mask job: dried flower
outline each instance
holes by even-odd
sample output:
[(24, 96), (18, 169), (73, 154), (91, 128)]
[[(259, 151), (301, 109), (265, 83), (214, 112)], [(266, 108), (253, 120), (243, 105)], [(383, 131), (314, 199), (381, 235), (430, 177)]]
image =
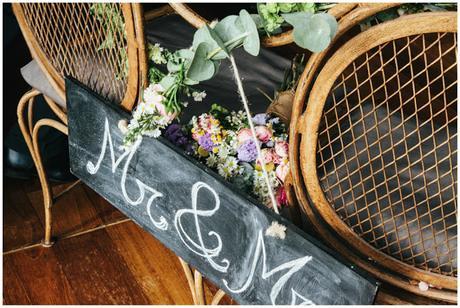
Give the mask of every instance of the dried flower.
[(272, 133), (270, 129), (265, 126), (256, 126), (255, 129), (256, 135), (259, 140), (264, 143), (268, 142), (271, 138), (272, 137)]
[(267, 118), (267, 114), (263, 113), (262, 113), (255, 115), (252, 119), (253, 123), (256, 125), (265, 125), (266, 123)]
[(280, 180), (283, 184), (286, 177), (289, 172), (289, 167), (288, 163), (285, 164), (281, 164), (276, 167), (276, 172), (275, 170), (276, 175)]
[(240, 144), (241, 144), (247, 141), (247, 140), (251, 140), (253, 137), (252, 138), (252, 133), (250, 129), (248, 128), (244, 128), (239, 131), (237, 137), (239, 145)]
[(213, 149), (215, 145), (211, 139), (211, 135), (208, 133), (205, 134), (198, 139), (198, 143), (202, 148), (208, 152), (212, 152)]
[(241, 144), (237, 150), (239, 160), (245, 162), (250, 162), (254, 161), (257, 157), (257, 150), (255, 142), (252, 140), (247, 140), (242, 145)]
[(288, 205), (288, 201), (286, 192), (284, 186), (280, 186), (277, 191), (276, 194), (276, 200), (278, 207), (286, 206)]
[(286, 226), (280, 224), (276, 221), (273, 221), (269, 228), (266, 229), (265, 235), (268, 236), (276, 238), (283, 239), (286, 237), (286, 230), (287, 230)]
[(195, 91), (192, 94), (193, 99), (194, 97), (194, 101), (199, 102), (203, 101), (203, 100), (207, 95), (205, 91), (199, 92)]
[(289, 149), (289, 144), (285, 141), (279, 141), (275, 143), (275, 151), (277, 155), (284, 158), (284, 157), (288, 157)]

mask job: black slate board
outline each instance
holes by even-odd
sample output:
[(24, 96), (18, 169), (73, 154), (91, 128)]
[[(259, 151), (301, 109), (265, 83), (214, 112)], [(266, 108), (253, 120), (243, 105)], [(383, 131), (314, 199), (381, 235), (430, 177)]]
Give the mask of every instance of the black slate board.
[[(372, 304), (377, 290), (376, 282), (361, 275), (334, 257), (330, 251), (287, 221), (262, 205), (256, 204), (234, 190), (217, 175), (198, 162), (186, 156), (164, 139), (144, 138), (135, 151), (125, 153), (119, 149), (123, 137), (117, 126), (120, 119), (127, 119), (128, 115), (115, 106), (111, 105), (73, 79), (66, 79), (71, 172), (164, 244), (241, 304)], [(275, 220), (287, 226), (286, 239), (281, 239), (265, 236), (265, 229)]]

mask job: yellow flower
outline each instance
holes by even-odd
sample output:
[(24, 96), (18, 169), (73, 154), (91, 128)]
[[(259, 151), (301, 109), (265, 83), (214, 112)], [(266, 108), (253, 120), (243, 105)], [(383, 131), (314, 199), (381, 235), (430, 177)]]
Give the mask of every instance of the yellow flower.
[[(273, 162), (269, 162), (271, 163), (265, 164), (266, 171), (269, 172), (273, 171), (275, 168), (275, 166)], [(262, 166), (258, 163), (257, 165), (256, 163), (255, 169), (258, 171), (262, 171)]]
[(218, 147), (214, 147), (212, 151), (214, 152), (212, 153), (216, 153), (214, 154), (218, 153), (219, 149)]
[(198, 151), (198, 153), (201, 157), (205, 157), (209, 156), (209, 154), (203, 147), (199, 146), (198, 149), (197, 153)]

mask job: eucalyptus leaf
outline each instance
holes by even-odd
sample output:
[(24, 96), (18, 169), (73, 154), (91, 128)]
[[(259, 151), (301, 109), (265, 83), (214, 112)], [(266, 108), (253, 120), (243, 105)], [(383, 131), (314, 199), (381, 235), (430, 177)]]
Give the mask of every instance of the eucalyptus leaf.
[[(241, 36), (244, 31), (241, 31), (239, 27), (235, 23), (239, 16), (231, 15), (226, 17), (216, 24), (214, 30), (225, 43), (226, 44), (231, 41)], [(229, 52), (238, 46), (243, 42), (244, 38), (242, 37), (241, 39), (237, 40), (230, 44), (226, 46)]]
[(314, 16), (316, 16), (320, 17), (329, 24), (330, 32), (330, 39), (332, 40), (336, 33), (338, 28), (338, 24), (335, 18), (331, 15), (327, 13), (319, 13)]
[(316, 14), (314, 15), (308, 12), (297, 12), (299, 13), (283, 14), (284, 19), (293, 26), (293, 37), (296, 44), (301, 47), (309, 50), (313, 52), (319, 52), (325, 49), (329, 44), (333, 36), (336, 29), (332, 23), (327, 17), (320, 16), (324, 14)]
[(245, 38), (243, 42), (243, 47), (245, 51), (254, 56), (258, 56), (260, 49), (260, 42), (257, 27), (254, 21), (246, 10), (241, 10), (238, 18), (235, 23), (239, 27), (242, 32), (246, 32), (247, 36)]
[(167, 75), (161, 79), (160, 84), (165, 90), (166, 92), (175, 82), (175, 76), (169, 74)]
[(250, 14), (251, 18), (253, 19), (255, 24), (258, 29), (262, 29), (264, 28), (263, 21), (260, 15), (258, 14)]
[(181, 64), (178, 64), (171, 60), (169, 60), (167, 64), (167, 70), (170, 72), (176, 72), (180, 70), (181, 66)]
[(195, 50), (195, 53), (189, 68), (187, 72), (187, 77), (198, 82), (202, 81), (207, 80), (213, 77), (216, 71), (214, 61), (207, 59), (207, 55), (211, 50), (212, 46), (207, 43), (203, 42), (198, 44)]
[(198, 84), (199, 84), (199, 82), (189, 78), (185, 78), (184, 80), (184, 84), (187, 85), (192, 86)]
[(228, 56), (228, 52), (222, 40), (215, 31), (208, 26), (209, 25), (205, 25), (199, 29), (195, 32), (192, 45), (194, 50), (196, 50), (198, 45), (203, 42), (208, 44), (210, 47), (210, 51), (221, 49), (222, 50), (215, 54), (212, 58), (217, 60), (224, 59)]
[(296, 13), (282, 14), (282, 16), (285, 20), (287, 22), (293, 26), (293, 27), (300, 26), (305, 23), (309, 19), (313, 16), (313, 14), (309, 12), (294, 12)]

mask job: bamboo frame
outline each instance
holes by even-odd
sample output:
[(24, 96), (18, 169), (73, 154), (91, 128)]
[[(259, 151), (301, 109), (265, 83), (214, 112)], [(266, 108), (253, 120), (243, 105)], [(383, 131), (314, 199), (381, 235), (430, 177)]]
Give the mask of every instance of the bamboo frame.
[[(325, 82), (335, 82), (335, 77), (330, 75), (337, 68), (338, 62), (328, 61), (329, 72), (320, 74), (324, 77), (315, 83), (316, 91), (310, 93), (310, 100), (304, 113), (306, 95), (311, 89), (315, 74), (319, 69), (321, 64), (331, 48), (330, 46), (325, 52), (312, 55), (300, 80), (295, 97), (291, 123), (290, 148), (291, 174), (295, 183), (294, 188), (298, 199), (314, 227), (326, 241), (356, 264), (375, 275), (382, 280), (422, 296), (456, 302), (456, 293), (448, 290), (431, 289), (422, 293), (417, 286), (412, 285), (405, 279), (377, 268), (374, 263), (365, 260), (352, 251), (324, 226), (324, 221), (329, 221), (330, 216), (324, 214), (330, 209), (330, 205), (324, 202), (324, 195), (313, 172), (316, 168), (315, 160), (316, 146), (317, 134), (314, 126), (318, 122), (312, 123), (312, 117), (320, 117), (321, 113), (314, 115), (319, 109), (312, 109), (311, 104), (319, 103), (317, 96), (320, 92), (323, 97), (329, 93)], [(361, 34), (361, 41), (348, 41), (348, 54), (343, 59), (352, 58), (358, 54), (357, 49), (361, 48), (370, 49), (370, 43), (373, 47), (379, 39), (379, 35), (388, 37), (388, 33), (397, 33), (392, 36), (397, 37), (409, 27), (413, 31), (424, 31), (423, 22), (415, 22), (418, 17), (414, 16), (405, 17), (404, 21), (413, 21), (408, 24), (399, 24), (399, 27), (387, 28), (386, 24), (382, 25), (380, 29), (387, 29), (371, 37)], [(340, 19), (338, 33), (335, 40), (359, 22), (380, 11), (398, 4), (382, 4), (378, 5), (361, 5)], [(404, 273), (409, 274), (415, 272), (414, 276), (428, 282), (450, 289), (456, 289), (456, 279), (448, 278), (444, 276), (424, 272), (400, 262), (392, 262), (386, 269), (399, 271), (401, 268), (405, 268)], [(357, 244), (356, 235), (352, 235), (354, 239), (348, 238), (349, 246), (354, 247), (361, 246), (362, 243)], [(444, 20), (436, 26), (441, 30), (446, 29), (448, 23)], [(340, 223), (335, 219), (332, 227), (344, 227), (344, 223), (339, 219)], [(323, 220), (316, 216), (316, 211), (323, 212)], [(299, 149), (308, 151), (299, 155)], [(429, 14), (426, 19), (436, 16)], [(456, 21), (451, 20), (452, 25), (456, 25)], [(452, 12), (449, 16), (456, 15)], [(304, 188), (308, 188), (308, 194)], [(432, 19), (429, 24), (433, 24)]]

